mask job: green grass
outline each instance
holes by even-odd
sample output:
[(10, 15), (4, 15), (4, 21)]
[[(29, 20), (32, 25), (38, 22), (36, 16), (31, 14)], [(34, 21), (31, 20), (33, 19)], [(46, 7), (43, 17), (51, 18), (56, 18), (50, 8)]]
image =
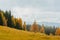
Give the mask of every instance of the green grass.
[(0, 26), (0, 40), (60, 40), (60, 36), (52, 36), (54, 35), (49, 36), (41, 33), (37, 33), (31, 32), (20, 30), (15, 29), (3, 26)]

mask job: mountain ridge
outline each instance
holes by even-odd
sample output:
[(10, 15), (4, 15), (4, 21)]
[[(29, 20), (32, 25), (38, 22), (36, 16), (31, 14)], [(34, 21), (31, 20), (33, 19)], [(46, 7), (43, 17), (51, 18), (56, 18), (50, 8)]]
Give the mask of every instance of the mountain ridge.
[[(44, 24), (46, 26), (51, 26), (60, 27), (60, 23), (48, 22), (38, 22), (36, 23), (40, 25)], [(27, 26), (29, 23), (31, 26), (32, 22), (27, 22)]]

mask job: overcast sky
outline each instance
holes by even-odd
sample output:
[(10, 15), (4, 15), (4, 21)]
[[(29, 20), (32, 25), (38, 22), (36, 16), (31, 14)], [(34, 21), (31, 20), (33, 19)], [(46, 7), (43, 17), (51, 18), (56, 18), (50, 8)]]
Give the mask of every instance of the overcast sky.
[(60, 23), (60, 0), (0, 0), (0, 9), (3, 10), (11, 10), (12, 11), (12, 15), (14, 15), (14, 17), (19, 17), (23, 19), (23, 21), (30, 22), (34, 21), (35, 20), (38, 22), (51, 22)]

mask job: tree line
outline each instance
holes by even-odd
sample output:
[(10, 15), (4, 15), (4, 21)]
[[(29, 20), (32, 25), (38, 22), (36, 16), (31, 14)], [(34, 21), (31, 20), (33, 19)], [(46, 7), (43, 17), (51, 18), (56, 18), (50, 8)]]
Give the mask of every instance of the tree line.
[(54, 27), (50, 26), (44, 26), (44, 24), (40, 25), (37, 24), (35, 20), (34, 22), (31, 26), (30, 31), (34, 32), (38, 32), (43, 33), (49, 35), (60, 35), (60, 28), (58, 27), (52, 26)]
[(25, 27), (22, 26), (24, 25), (25, 26), (25, 21), (23, 25), (22, 23), (22, 19), (20, 18), (15, 18), (13, 17), (15, 16), (11, 15), (11, 11), (10, 10), (8, 11), (4, 11), (0, 10), (0, 25), (9, 27), (18, 29), (23, 30)]
[[(60, 28), (55, 28), (55, 26), (53, 27), (45, 27), (43, 23), (41, 26), (36, 23), (36, 21), (33, 21), (35, 22), (31, 25), (26, 25), (26, 22), (23, 22), (21, 18), (15, 18), (13, 17), (15, 16), (11, 15), (11, 11), (10, 10), (8, 11), (4, 11), (0, 10), (0, 25), (9, 27), (14, 28), (21, 30), (25, 30), (26, 32), (27, 29), (32, 32), (37, 32), (44, 33), (50, 35), (50, 34), (55, 35), (60, 35)], [(29, 26), (31, 27), (26, 27)]]

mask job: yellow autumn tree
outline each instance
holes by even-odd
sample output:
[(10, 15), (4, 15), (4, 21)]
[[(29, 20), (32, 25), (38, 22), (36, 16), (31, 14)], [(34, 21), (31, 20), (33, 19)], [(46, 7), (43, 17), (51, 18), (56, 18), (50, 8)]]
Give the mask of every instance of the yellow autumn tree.
[(7, 20), (3, 14), (5, 13), (2, 11), (0, 12), (3, 23), (4, 26), (7, 26)]
[(38, 25), (35, 20), (34, 22), (31, 26), (30, 31), (34, 32), (38, 32), (39, 31), (38, 26)]
[(18, 25), (19, 23), (21, 30), (22, 28), (22, 19), (20, 18), (18, 18)]
[(18, 22), (18, 20), (19, 19), (15, 18), (15, 22)]
[(56, 35), (60, 35), (60, 28), (57, 28), (55, 33)]
[(26, 22), (24, 22), (23, 27), (24, 30), (26, 30)]
[(16, 26), (16, 22), (14, 16), (12, 16), (11, 19), (13, 24)]
[(42, 24), (40, 31), (42, 33), (44, 33), (44, 24)]

